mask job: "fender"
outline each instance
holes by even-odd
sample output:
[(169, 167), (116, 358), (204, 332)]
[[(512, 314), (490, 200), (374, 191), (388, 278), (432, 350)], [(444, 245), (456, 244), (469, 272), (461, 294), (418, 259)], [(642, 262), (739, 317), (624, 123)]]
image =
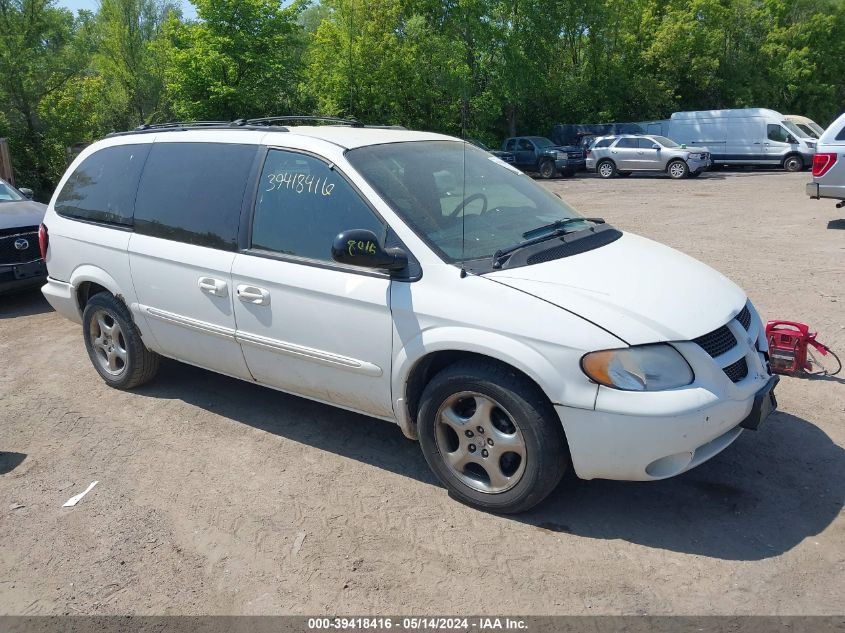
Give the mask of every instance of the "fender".
[[(394, 396), (394, 411), (398, 423), (407, 437), (413, 437), (413, 426), (406, 404), (407, 400), (406, 387), (411, 371), (423, 357), (433, 352), (444, 351), (460, 351), (485, 355), (510, 365), (530, 377), (541, 389), (553, 404), (561, 404), (564, 399), (568, 406), (593, 409), (598, 387), (581, 374), (578, 361), (582, 352), (574, 349), (559, 347), (561, 353), (558, 358), (551, 357), (517, 339), (492, 332), (472, 328), (447, 326), (424, 331), (404, 344), (395, 355), (391, 376), (392, 392)], [(558, 368), (553, 360), (567, 358), (566, 364), (578, 372), (579, 376), (566, 376), (567, 372)]]

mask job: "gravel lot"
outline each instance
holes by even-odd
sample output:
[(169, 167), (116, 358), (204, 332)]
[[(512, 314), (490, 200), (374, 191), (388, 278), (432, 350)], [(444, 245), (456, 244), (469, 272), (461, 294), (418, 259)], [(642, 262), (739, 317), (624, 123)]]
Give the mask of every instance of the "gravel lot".
[[(566, 482), (539, 510), (513, 519), (486, 515), (453, 502), (429, 472), (416, 444), (404, 439), (397, 427), (173, 362), (166, 363), (157, 381), (131, 394), (107, 389), (88, 362), (79, 327), (57, 317), (37, 292), (0, 299), (0, 451), (0, 600), (0, 614), (379, 614), (841, 614), (845, 589), (845, 380), (784, 378), (779, 387), (780, 412), (707, 464), (677, 478), (658, 483)], [(620, 227), (664, 242), (714, 266), (744, 287), (764, 317), (806, 321), (845, 358), (845, 214), (828, 201), (811, 201), (803, 194), (807, 173), (714, 172), (694, 181), (641, 177), (603, 181), (585, 175), (548, 184), (587, 215), (601, 215)], [(96, 479), (100, 483), (76, 508), (61, 508), (62, 503)]]

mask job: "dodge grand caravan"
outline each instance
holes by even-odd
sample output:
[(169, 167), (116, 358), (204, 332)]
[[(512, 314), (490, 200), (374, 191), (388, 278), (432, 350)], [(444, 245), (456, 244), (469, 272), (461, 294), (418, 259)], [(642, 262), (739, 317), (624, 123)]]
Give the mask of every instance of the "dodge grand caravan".
[(344, 125), (283, 126), (276, 120), (251, 120), (228, 124), (156, 127), (112, 136), (85, 149), (67, 170), (49, 206), (43, 229), (49, 279), (42, 291), (57, 311), (80, 325), (91, 364), (109, 386), (127, 390), (153, 379), (161, 356), (397, 423), (408, 438), (418, 438), (426, 460), (445, 487), (460, 501), (494, 512), (522, 512), (546, 498), (570, 467), (583, 479), (655, 480), (677, 475), (704, 462), (730, 445), (746, 429), (756, 429), (776, 405), (761, 320), (742, 290), (716, 271), (668, 247), (620, 230), (598, 218), (586, 218), (513, 167), (463, 141), (438, 134)]

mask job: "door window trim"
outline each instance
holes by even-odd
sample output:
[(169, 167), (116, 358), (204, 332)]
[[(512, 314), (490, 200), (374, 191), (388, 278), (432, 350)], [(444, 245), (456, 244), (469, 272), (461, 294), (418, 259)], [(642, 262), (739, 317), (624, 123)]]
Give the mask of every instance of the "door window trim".
[[(291, 148), (278, 145), (260, 145), (256, 157), (256, 161), (251, 172), (252, 188), (244, 197), (245, 203), (241, 216), (241, 223), (238, 233), (238, 246), (237, 253), (279, 261), (348, 273), (403, 282), (415, 282), (422, 278), (422, 267), (417, 259), (393, 230), (391, 226), (372, 204), (359, 188), (337, 164), (312, 151), (298, 148)], [(323, 163), (344, 180), (384, 228), (384, 242), (391, 238), (407, 253), (410, 270), (412, 263), (419, 273), (402, 276), (394, 273), (347, 265), (330, 260), (321, 260), (252, 247), (252, 235), (259, 191), (265, 165), (271, 151), (282, 151), (303, 155)]]

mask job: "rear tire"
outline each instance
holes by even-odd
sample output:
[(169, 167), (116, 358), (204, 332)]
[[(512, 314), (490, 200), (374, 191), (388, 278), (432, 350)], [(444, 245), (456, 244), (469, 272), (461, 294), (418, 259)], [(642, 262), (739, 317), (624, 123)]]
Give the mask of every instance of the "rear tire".
[(117, 389), (127, 390), (141, 385), (151, 380), (158, 371), (160, 359), (159, 355), (147, 349), (126, 305), (107, 292), (101, 292), (90, 298), (83, 312), (83, 333), (87, 352), (94, 367), (108, 385)]
[(667, 172), (672, 179), (683, 179), (689, 176), (689, 168), (686, 162), (682, 160), (672, 160), (667, 166)]
[(545, 160), (540, 164), (539, 169), (539, 174), (542, 179), (550, 179), (554, 177), (556, 173), (556, 168), (554, 162), (549, 160)]
[(787, 171), (793, 173), (802, 171), (804, 168), (804, 163), (802, 157), (795, 155), (786, 157), (783, 164), (783, 168)]
[(545, 396), (534, 383), (507, 366), (491, 361), (468, 360), (451, 365), (436, 375), (425, 388), (421, 400), (417, 428), (422, 451), (431, 469), (453, 497), (466, 504), (482, 510), (498, 513), (516, 513), (525, 511), (539, 503), (555, 489), (569, 466), (569, 455), (560, 421)]
[(597, 172), (599, 176), (603, 178), (608, 179), (615, 177), (618, 173), (615, 163), (611, 160), (607, 159), (598, 163), (597, 168)]

